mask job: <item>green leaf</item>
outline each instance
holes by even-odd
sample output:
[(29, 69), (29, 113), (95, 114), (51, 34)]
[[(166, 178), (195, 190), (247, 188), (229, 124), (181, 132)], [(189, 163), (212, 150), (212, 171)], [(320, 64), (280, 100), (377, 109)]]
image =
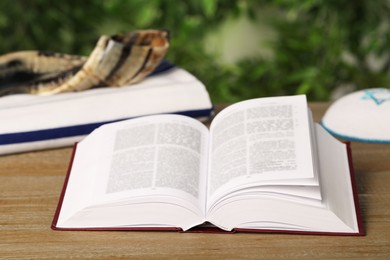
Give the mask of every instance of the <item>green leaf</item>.
[(304, 82), (297, 88), (296, 93), (297, 95), (301, 94), (305, 94), (308, 93), (311, 88), (311, 84), (308, 83), (308, 82)]
[(214, 16), (216, 11), (217, 5), (217, 0), (201, 0), (200, 3), (203, 11), (206, 17), (210, 18)]

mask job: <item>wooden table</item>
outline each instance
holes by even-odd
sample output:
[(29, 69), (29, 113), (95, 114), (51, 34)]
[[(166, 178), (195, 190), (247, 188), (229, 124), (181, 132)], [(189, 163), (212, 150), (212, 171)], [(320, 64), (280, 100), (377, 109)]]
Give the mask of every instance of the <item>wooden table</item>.
[[(339, 257), (352, 258), (390, 258), (390, 145), (368, 144), (353, 142), (352, 147), (354, 165), (357, 178), (359, 197), (366, 234), (364, 237), (347, 237), (271, 234), (212, 234), (157, 232), (100, 232), (51, 231), (50, 226), (60, 193), (71, 154), (71, 148), (34, 152), (0, 157), (0, 258), (37, 258), (42, 259), (65, 258), (90, 258), (94, 259), (120, 257), (191, 258), (205, 257), (232, 258), (238, 256), (248, 258), (312, 258), (316, 257), (329, 258)], [(327, 107), (326, 103), (309, 104), (313, 109), (316, 121), (320, 119)]]

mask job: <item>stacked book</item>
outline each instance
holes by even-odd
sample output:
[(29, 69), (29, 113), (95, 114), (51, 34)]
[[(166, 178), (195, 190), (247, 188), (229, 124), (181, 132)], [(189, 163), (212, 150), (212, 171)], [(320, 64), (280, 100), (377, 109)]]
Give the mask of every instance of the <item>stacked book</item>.
[(212, 112), (212, 104), (205, 86), (195, 77), (183, 69), (163, 62), (152, 75), (146, 78), (140, 83), (126, 87), (114, 88), (101, 88), (78, 92), (67, 93), (49, 96), (41, 96), (25, 94), (10, 95), (0, 98), (0, 154), (6, 154), (69, 146), (82, 139), (96, 128), (104, 124), (136, 117), (154, 114), (170, 113), (181, 114), (197, 118), (208, 118)]

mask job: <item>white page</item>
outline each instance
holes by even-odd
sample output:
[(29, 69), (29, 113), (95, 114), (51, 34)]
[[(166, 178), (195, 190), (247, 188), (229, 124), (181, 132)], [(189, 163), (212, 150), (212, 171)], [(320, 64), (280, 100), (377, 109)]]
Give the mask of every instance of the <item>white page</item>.
[[(279, 194), (273, 194), (274, 189), (263, 189), (268, 186), (262, 186), (258, 188), (248, 188), (241, 191), (237, 192), (230, 196), (226, 196), (217, 203), (213, 205), (208, 216), (210, 222), (214, 223), (227, 230), (234, 228), (312, 231), (357, 233), (359, 231), (349, 166), (348, 157), (346, 150), (346, 145), (340, 142), (323, 129), (320, 125), (316, 124), (315, 128), (317, 139), (319, 172), (320, 172), (321, 185), (322, 195), (322, 200), (307, 200), (291, 196), (295, 191), (291, 189), (291, 193), (284, 197)], [(300, 195), (299, 186), (288, 187), (297, 189), (296, 195)], [(278, 192), (286, 192), (281, 186), (276, 186), (282, 189)], [(314, 187), (301, 187), (305, 189)]]
[[(298, 185), (305, 179), (310, 180), (314, 179), (313, 159), (311, 143), (311, 137), (306, 98), (303, 94), (298, 96), (262, 98), (240, 102), (225, 109), (216, 116), (210, 127), (210, 155), (208, 189), (208, 200), (212, 195), (216, 197), (239, 186), (241, 188), (261, 182), (271, 184), (287, 183), (294, 184), (294, 179)], [(207, 203), (212, 203), (212, 198)]]
[(321, 188), (323, 192), (323, 200), (327, 207), (331, 210), (348, 225), (358, 231), (357, 218), (352, 187), (350, 167), (349, 164), (348, 155), (346, 152), (346, 144), (342, 143), (332, 136), (323, 128), (318, 124), (316, 124), (317, 137), (317, 141), (319, 149), (319, 163), (321, 175), (320, 174), (321, 182)]
[[(177, 212), (193, 212), (193, 217), (197, 216), (198, 220), (202, 223), (204, 213), (207, 161), (206, 156), (200, 156), (208, 151), (208, 131), (206, 127), (195, 119), (178, 115), (160, 115), (139, 118), (105, 125), (97, 129), (81, 142), (76, 151), (77, 155), (73, 166), (57, 226), (73, 227), (68, 224), (76, 225), (79, 221), (84, 226), (90, 219), (77, 219), (87, 212), (98, 211), (99, 205), (106, 208), (117, 205), (131, 205), (135, 206), (146, 201), (164, 204), (173, 204), (183, 209)], [(166, 217), (170, 216), (180, 226), (180, 220), (168, 210), (160, 213)], [(108, 222), (114, 225), (115, 219), (108, 210), (108, 215), (113, 219)], [(77, 210), (82, 212), (76, 214)], [(145, 208), (145, 213), (149, 209)]]
[(148, 196), (158, 198), (158, 197), (175, 196), (181, 198), (184, 204), (200, 209), (204, 209), (206, 178), (205, 174), (207, 167), (206, 157), (202, 155), (207, 152), (208, 129), (195, 119), (178, 115), (160, 115), (139, 118), (114, 124), (110, 140), (106, 140), (102, 145), (102, 152), (101, 156), (110, 159), (102, 159), (105, 163), (100, 166), (99, 173), (100, 177), (95, 185), (92, 204), (102, 203), (130, 198)]

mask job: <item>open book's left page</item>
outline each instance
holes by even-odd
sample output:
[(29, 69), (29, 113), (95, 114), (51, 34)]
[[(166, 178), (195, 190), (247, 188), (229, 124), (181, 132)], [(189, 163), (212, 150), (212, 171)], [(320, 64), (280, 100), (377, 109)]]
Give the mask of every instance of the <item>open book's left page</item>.
[[(206, 155), (208, 148), (208, 130), (204, 125), (193, 119), (187, 117), (175, 115), (159, 115), (140, 118), (102, 126), (78, 144), (61, 210), (57, 224), (59, 228), (118, 227), (179, 227), (187, 229), (204, 221), (204, 206), (205, 200), (207, 160)], [(161, 212), (161, 214), (151, 214), (151, 212)]]

